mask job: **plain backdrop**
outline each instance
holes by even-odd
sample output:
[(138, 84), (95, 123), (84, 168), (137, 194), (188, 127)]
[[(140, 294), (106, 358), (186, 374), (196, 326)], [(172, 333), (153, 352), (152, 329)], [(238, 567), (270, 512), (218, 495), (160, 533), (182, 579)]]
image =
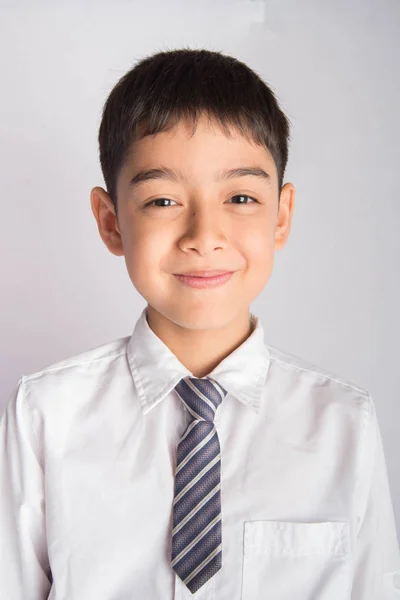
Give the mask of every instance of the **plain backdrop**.
[(320, 366), (370, 391), (375, 401), (384, 445), (399, 535), (400, 531), (400, 444), (399, 257), (400, 205), (398, 171), (400, 140), (400, 2), (396, 0), (302, 0), (202, 0), (90, 1), (0, 0), (0, 78), (1, 286), (0, 307), (1, 347), (0, 414), (19, 378), (57, 361), (122, 336), (130, 335), (145, 302), (130, 282), (123, 257), (111, 255), (101, 240), (88, 198), (93, 185), (104, 185), (98, 159), (97, 135), (103, 103), (116, 81), (141, 58), (157, 51), (185, 46), (223, 51), (244, 61), (270, 85), (293, 125), (290, 157), (285, 179), (296, 185), (296, 202), (291, 235), (285, 248), (276, 253), (273, 273), (266, 287), (250, 308), (261, 317), (268, 343)]

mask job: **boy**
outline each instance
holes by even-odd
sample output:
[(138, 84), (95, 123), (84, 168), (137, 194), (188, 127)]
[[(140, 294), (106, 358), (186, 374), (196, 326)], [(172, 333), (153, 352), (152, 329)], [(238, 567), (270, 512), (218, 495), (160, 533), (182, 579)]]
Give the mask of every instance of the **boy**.
[(288, 154), (289, 124), (270, 88), (247, 66), (233, 58), (214, 51), (183, 49), (157, 53), (142, 60), (117, 83), (106, 102), (99, 133), (100, 157), (107, 190), (95, 186), (91, 193), (91, 205), (102, 240), (114, 255), (124, 256), (131, 281), (147, 303), (131, 334), (65, 360), (20, 379), (1, 421), (1, 486), (0, 505), (1, 549), (0, 597), (9, 600), (129, 600), (135, 599), (280, 600), (378, 600), (394, 597), (400, 576), (400, 559), (384, 455), (374, 403), (369, 392), (265, 343), (262, 323), (248, 308), (270, 278), (275, 250), (282, 248), (288, 239), (294, 204), (294, 186), (283, 181)]

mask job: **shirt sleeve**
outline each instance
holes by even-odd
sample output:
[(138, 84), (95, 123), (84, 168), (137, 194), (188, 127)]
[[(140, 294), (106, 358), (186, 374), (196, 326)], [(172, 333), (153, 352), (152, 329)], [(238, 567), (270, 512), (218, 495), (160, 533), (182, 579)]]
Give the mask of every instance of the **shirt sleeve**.
[(47, 545), (45, 529), (44, 474), (41, 457), (41, 444), (34, 431), (24, 392), (24, 376), (13, 391), (0, 420), (0, 598), (11, 600), (44, 600), (48, 598), (51, 585), (51, 576), (47, 553)]
[(356, 529), (354, 541), (354, 571), (351, 600), (400, 600), (400, 557), (395, 520), (384, 451), (380, 429), (373, 399), (369, 394), (369, 409), (365, 414), (365, 423), (361, 457), (356, 488)]

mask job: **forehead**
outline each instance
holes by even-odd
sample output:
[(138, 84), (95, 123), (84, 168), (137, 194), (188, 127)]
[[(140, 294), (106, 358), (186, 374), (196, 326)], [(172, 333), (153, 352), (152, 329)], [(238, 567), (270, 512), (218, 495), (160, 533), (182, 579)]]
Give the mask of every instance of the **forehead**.
[(239, 152), (258, 157), (263, 157), (267, 160), (272, 160), (271, 154), (265, 146), (258, 144), (248, 135), (241, 132), (239, 128), (231, 124), (224, 125), (214, 118), (202, 114), (194, 124), (190, 119), (181, 118), (174, 124), (169, 126), (164, 130), (133, 141), (130, 147), (129, 158), (133, 159), (144, 153), (165, 152), (170, 152), (171, 148), (177, 153), (181, 147), (183, 152), (200, 150), (206, 150), (208, 154), (213, 152), (213, 147), (222, 148), (233, 154)]
[(201, 115), (195, 124), (188, 119), (181, 119), (175, 124), (160, 132), (146, 136), (132, 143), (120, 174), (125, 178), (123, 172), (128, 176), (138, 170), (156, 168), (161, 164), (182, 170), (188, 173), (207, 173), (244, 166), (259, 166), (265, 169), (273, 180), (277, 178), (276, 168), (272, 157), (266, 146), (258, 144), (253, 140), (245, 135), (236, 127), (232, 125), (226, 125), (226, 130), (221, 123), (214, 119)]

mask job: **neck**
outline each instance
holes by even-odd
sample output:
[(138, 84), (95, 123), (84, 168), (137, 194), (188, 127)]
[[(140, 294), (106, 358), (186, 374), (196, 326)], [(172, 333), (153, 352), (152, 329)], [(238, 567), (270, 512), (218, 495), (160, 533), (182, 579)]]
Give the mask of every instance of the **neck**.
[(254, 329), (249, 310), (239, 315), (232, 321), (219, 328), (205, 329), (190, 329), (172, 321), (148, 305), (146, 318), (149, 326), (152, 330), (174, 354), (178, 359), (194, 376), (199, 378), (204, 377), (208, 374), (224, 359), (243, 343), (251, 334)]

